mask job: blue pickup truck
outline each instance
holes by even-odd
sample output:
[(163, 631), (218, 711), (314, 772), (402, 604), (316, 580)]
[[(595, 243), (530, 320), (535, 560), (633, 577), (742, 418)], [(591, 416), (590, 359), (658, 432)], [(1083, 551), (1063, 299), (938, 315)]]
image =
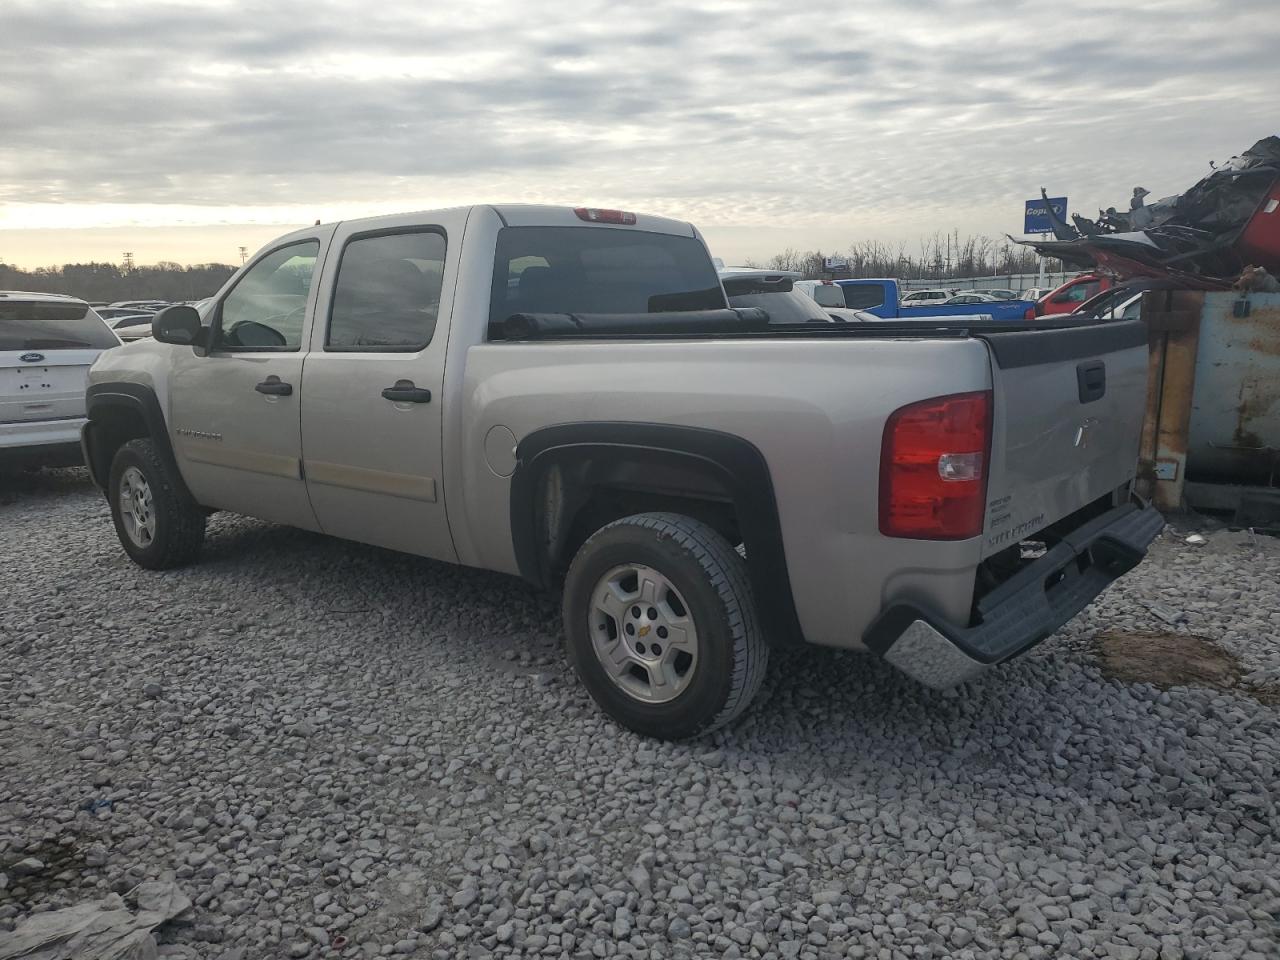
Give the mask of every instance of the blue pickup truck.
[(995, 300), (978, 304), (943, 304), (915, 307), (900, 307), (900, 289), (897, 279), (852, 279), (831, 281), (797, 281), (793, 288), (810, 296), (824, 307), (842, 307), (862, 311), (883, 319), (907, 319), (919, 317), (960, 316), (986, 315), (995, 320), (1023, 320), (1035, 304), (1028, 300)]

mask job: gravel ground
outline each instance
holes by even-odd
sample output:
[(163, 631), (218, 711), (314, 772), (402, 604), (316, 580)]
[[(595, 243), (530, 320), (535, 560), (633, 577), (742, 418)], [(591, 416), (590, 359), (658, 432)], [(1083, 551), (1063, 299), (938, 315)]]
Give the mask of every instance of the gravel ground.
[[(453, 568), (234, 517), (214, 517), (203, 563), (162, 575), (133, 568), (115, 542), (105, 505), (78, 472), (44, 474), (0, 503), (0, 554), (5, 586), (0, 628), (0, 938), (27, 914), (126, 890), (143, 879), (173, 876), (196, 904), (189, 919), (162, 928), (161, 956), (215, 958), (423, 956), (676, 957), (959, 957), (1260, 958), (1278, 956), (1280, 710), (1248, 695), (1248, 687), (1276, 681), (1280, 655), (1280, 542), (1225, 535), (1197, 548), (1168, 535), (1143, 567), (1032, 654), (951, 695), (930, 693), (867, 657), (812, 649), (785, 658), (745, 723), (701, 742), (676, 746), (644, 741), (602, 719), (561, 664), (555, 603), (510, 578)], [(1240, 657), (1245, 679), (1236, 687), (1162, 689), (1103, 678), (1091, 646), (1098, 631), (1177, 630), (1212, 638)]]

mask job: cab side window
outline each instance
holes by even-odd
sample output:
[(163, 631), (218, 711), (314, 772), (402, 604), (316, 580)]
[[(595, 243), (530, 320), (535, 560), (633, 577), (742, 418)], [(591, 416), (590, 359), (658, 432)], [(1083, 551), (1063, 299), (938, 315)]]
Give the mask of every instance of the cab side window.
[(338, 351), (390, 351), (409, 352), (423, 349), (431, 343), (438, 319), (446, 249), (445, 235), (435, 231), (377, 235), (354, 239), (344, 248), (337, 275), (325, 344), (326, 349)]
[(308, 295), (319, 251), (319, 241), (309, 240), (283, 247), (268, 254), (256, 263), (237, 283), (221, 304), (217, 337), (212, 347), (216, 350), (247, 351), (259, 350), (296, 351), (300, 349)]

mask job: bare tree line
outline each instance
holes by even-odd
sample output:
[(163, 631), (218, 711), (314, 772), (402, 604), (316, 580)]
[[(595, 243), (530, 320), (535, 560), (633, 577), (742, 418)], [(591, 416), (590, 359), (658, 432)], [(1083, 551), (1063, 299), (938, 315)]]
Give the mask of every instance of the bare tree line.
[(157, 299), (171, 302), (197, 300), (213, 295), (234, 271), (234, 267), (222, 264), (181, 265), (172, 261), (146, 266), (130, 266), (107, 263), (88, 263), (43, 267), (28, 270), (0, 262), (0, 289), (15, 289), (34, 292), (67, 294), (89, 301), (112, 301), (135, 299)]
[[(745, 265), (775, 270), (799, 271), (809, 278), (833, 277), (838, 278), (891, 277), (907, 280), (998, 276), (1034, 273), (1039, 270), (1040, 260), (1031, 249), (1017, 245), (1004, 238), (997, 239), (982, 235), (970, 235), (962, 238), (958, 230), (947, 234), (939, 232), (920, 240), (914, 248), (904, 241), (895, 243), (873, 240), (856, 241), (843, 251), (799, 251), (791, 247), (770, 258), (763, 264), (749, 262)], [(825, 261), (831, 257), (843, 259), (848, 266), (834, 270), (826, 270)], [(1058, 260), (1050, 260), (1045, 265), (1049, 272), (1060, 272), (1064, 268)]]

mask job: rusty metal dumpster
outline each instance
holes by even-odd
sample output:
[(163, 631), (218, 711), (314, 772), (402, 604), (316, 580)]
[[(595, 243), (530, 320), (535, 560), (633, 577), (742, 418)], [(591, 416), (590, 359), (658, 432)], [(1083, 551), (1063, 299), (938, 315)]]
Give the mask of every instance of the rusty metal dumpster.
[(1232, 512), (1240, 523), (1280, 524), (1280, 294), (1178, 291), (1146, 293), (1142, 311), (1151, 332), (1148, 407), (1141, 452), (1141, 488), (1164, 509), (1192, 508)]

